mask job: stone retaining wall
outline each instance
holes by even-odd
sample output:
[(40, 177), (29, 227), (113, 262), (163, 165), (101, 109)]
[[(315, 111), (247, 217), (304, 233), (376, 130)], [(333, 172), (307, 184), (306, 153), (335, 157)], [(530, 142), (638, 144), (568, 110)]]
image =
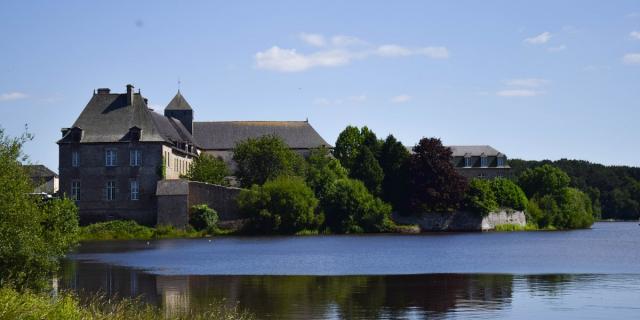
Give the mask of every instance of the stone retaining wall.
[(393, 220), (399, 224), (417, 224), (423, 232), (440, 231), (486, 231), (495, 229), (496, 225), (509, 224), (524, 226), (526, 225), (526, 218), (524, 212), (520, 211), (512, 211), (502, 210), (497, 212), (493, 212), (484, 217), (472, 212), (462, 211), (458, 211), (450, 213), (427, 213), (417, 216), (401, 216), (394, 213)]

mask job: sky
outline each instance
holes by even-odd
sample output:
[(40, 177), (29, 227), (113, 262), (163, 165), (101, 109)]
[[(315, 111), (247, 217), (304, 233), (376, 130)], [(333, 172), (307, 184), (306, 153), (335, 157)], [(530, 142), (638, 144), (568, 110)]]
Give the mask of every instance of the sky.
[(61, 138), (60, 128), (71, 126), (96, 88), (107, 87), (122, 93), (130, 82), (147, 97), (152, 108), (161, 112), (179, 88), (194, 109), (196, 121), (254, 120), (307, 120), (331, 144), (346, 125), (368, 126), (382, 138), (390, 133), (410, 147), (423, 137), (438, 137), (447, 145), (490, 144), (513, 159), (581, 159), (604, 164), (640, 166), (640, 1), (331, 1), (1, 1), (0, 10), (0, 125), (8, 135), (19, 135), (26, 129), (36, 137), (24, 147), (32, 162), (58, 169), (57, 139)]

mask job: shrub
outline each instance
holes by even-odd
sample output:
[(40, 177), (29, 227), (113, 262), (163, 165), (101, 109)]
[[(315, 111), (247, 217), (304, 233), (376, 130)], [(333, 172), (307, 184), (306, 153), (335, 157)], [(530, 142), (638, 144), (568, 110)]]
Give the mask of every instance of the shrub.
[(229, 183), (224, 178), (230, 175), (230, 173), (225, 162), (220, 157), (216, 157), (202, 152), (199, 157), (195, 158), (189, 169), (184, 177), (189, 180), (215, 184), (220, 184), (225, 185)]
[(205, 204), (191, 206), (190, 212), (189, 223), (195, 230), (200, 231), (205, 230), (209, 232), (213, 232), (217, 229), (218, 216), (217, 212), (209, 207)]
[(125, 220), (113, 220), (115, 221), (102, 222), (93, 224), (80, 228), (80, 238), (83, 240), (117, 240), (140, 239), (149, 239), (153, 238), (154, 232), (153, 228), (139, 225), (135, 221)]
[(324, 207), (324, 201), (326, 197), (335, 187), (335, 182), (339, 179), (343, 179), (347, 177), (347, 170), (341, 165), (339, 161), (331, 156), (328, 149), (324, 148), (312, 150), (306, 160), (307, 162), (306, 183), (314, 192), (320, 203), (321, 207)]
[(492, 180), (491, 181), (491, 187), (495, 194), (497, 205), (502, 208), (509, 208), (520, 211), (524, 210), (527, 206), (528, 201), (526, 195), (519, 186), (510, 180), (502, 178), (497, 178)]
[(469, 184), (469, 187), (466, 194), (465, 203), (465, 207), (470, 210), (484, 216), (498, 209), (498, 204), (496, 200), (496, 195), (492, 187), (492, 183), (488, 180), (482, 179), (472, 179)]
[(249, 218), (248, 228), (252, 231), (263, 233), (275, 233), (292, 234), (305, 229), (314, 229), (322, 222), (322, 218), (316, 212), (318, 201), (311, 190), (300, 177), (280, 177), (273, 180), (268, 181), (262, 186), (255, 185), (248, 190), (243, 190), (237, 199), (240, 210)]
[(582, 228), (587, 228), (591, 226), (595, 220), (593, 214), (591, 201), (587, 195), (579, 190), (574, 188), (563, 188), (558, 195), (546, 195), (542, 197), (537, 197), (531, 200), (527, 210), (527, 216), (537, 223), (539, 227), (544, 228), (571, 229)]
[(370, 194), (362, 182), (352, 179), (341, 179), (336, 182), (336, 189), (328, 196), (325, 217), (326, 224), (332, 232), (339, 233), (380, 232), (388, 231), (392, 228), (393, 224), (389, 217), (392, 207)]

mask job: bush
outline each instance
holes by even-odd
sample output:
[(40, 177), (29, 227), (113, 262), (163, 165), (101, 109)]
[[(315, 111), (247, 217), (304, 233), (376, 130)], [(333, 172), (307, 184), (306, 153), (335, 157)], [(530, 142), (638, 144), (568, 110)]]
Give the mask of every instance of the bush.
[(326, 224), (332, 232), (339, 233), (381, 232), (389, 231), (394, 225), (389, 217), (392, 207), (370, 194), (362, 182), (352, 179), (341, 179), (336, 182), (335, 190), (328, 196), (325, 216)]
[(192, 206), (190, 212), (189, 223), (195, 230), (200, 231), (205, 230), (209, 232), (213, 232), (217, 229), (218, 215), (216, 211), (210, 208), (205, 204)]
[(118, 240), (141, 239), (149, 239), (153, 238), (154, 234), (153, 228), (139, 225), (135, 221), (125, 220), (113, 220), (115, 221), (102, 222), (93, 224), (80, 228), (80, 238), (83, 240)]
[(307, 162), (306, 183), (314, 192), (319, 201), (322, 208), (324, 207), (324, 201), (326, 197), (335, 187), (335, 183), (338, 179), (342, 179), (346, 178), (348, 174), (346, 169), (341, 165), (339, 161), (331, 156), (328, 149), (323, 148), (312, 150), (306, 160)]
[(472, 179), (469, 184), (469, 187), (466, 194), (465, 203), (465, 207), (470, 210), (485, 216), (498, 209), (498, 203), (496, 200), (496, 195), (492, 187), (492, 183), (488, 180), (482, 179)]
[(520, 211), (524, 210), (527, 206), (528, 202), (526, 195), (520, 187), (510, 180), (502, 178), (497, 178), (492, 180), (491, 181), (491, 187), (495, 195), (498, 206), (502, 208), (509, 208)]
[(293, 234), (305, 229), (314, 229), (322, 222), (322, 218), (316, 212), (318, 201), (311, 190), (300, 177), (281, 177), (268, 181), (262, 186), (255, 185), (248, 190), (243, 190), (237, 200), (240, 209), (249, 219), (248, 227), (250, 231), (265, 233), (272, 233)]
[(579, 190), (574, 188), (563, 188), (558, 195), (546, 195), (542, 197), (537, 197), (531, 200), (527, 210), (527, 218), (536, 222), (539, 227), (544, 228), (571, 229), (586, 228), (591, 226), (595, 220), (593, 214), (591, 201), (587, 195)]
[(224, 178), (230, 175), (230, 173), (224, 161), (220, 157), (216, 157), (202, 152), (199, 157), (195, 158), (189, 169), (184, 177), (189, 180), (214, 184), (227, 185), (228, 183)]

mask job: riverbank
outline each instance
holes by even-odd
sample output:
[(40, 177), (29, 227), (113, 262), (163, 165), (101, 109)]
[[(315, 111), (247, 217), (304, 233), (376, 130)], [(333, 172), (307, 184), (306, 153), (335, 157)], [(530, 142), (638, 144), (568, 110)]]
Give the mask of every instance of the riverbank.
[(163, 226), (149, 227), (140, 225), (133, 221), (111, 221), (107, 222), (102, 222), (81, 227), (79, 231), (79, 241), (124, 240), (149, 240), (160, 239), (183, 238), (199, 238), (217, 235), (227, 235), (235, 233), (237, 230), (222, 228), (216, 228), (210, 231), (205, 230), (201, 231), (197, 231), (191, 228), (183, 229), (178, 229), (172, 226)]

